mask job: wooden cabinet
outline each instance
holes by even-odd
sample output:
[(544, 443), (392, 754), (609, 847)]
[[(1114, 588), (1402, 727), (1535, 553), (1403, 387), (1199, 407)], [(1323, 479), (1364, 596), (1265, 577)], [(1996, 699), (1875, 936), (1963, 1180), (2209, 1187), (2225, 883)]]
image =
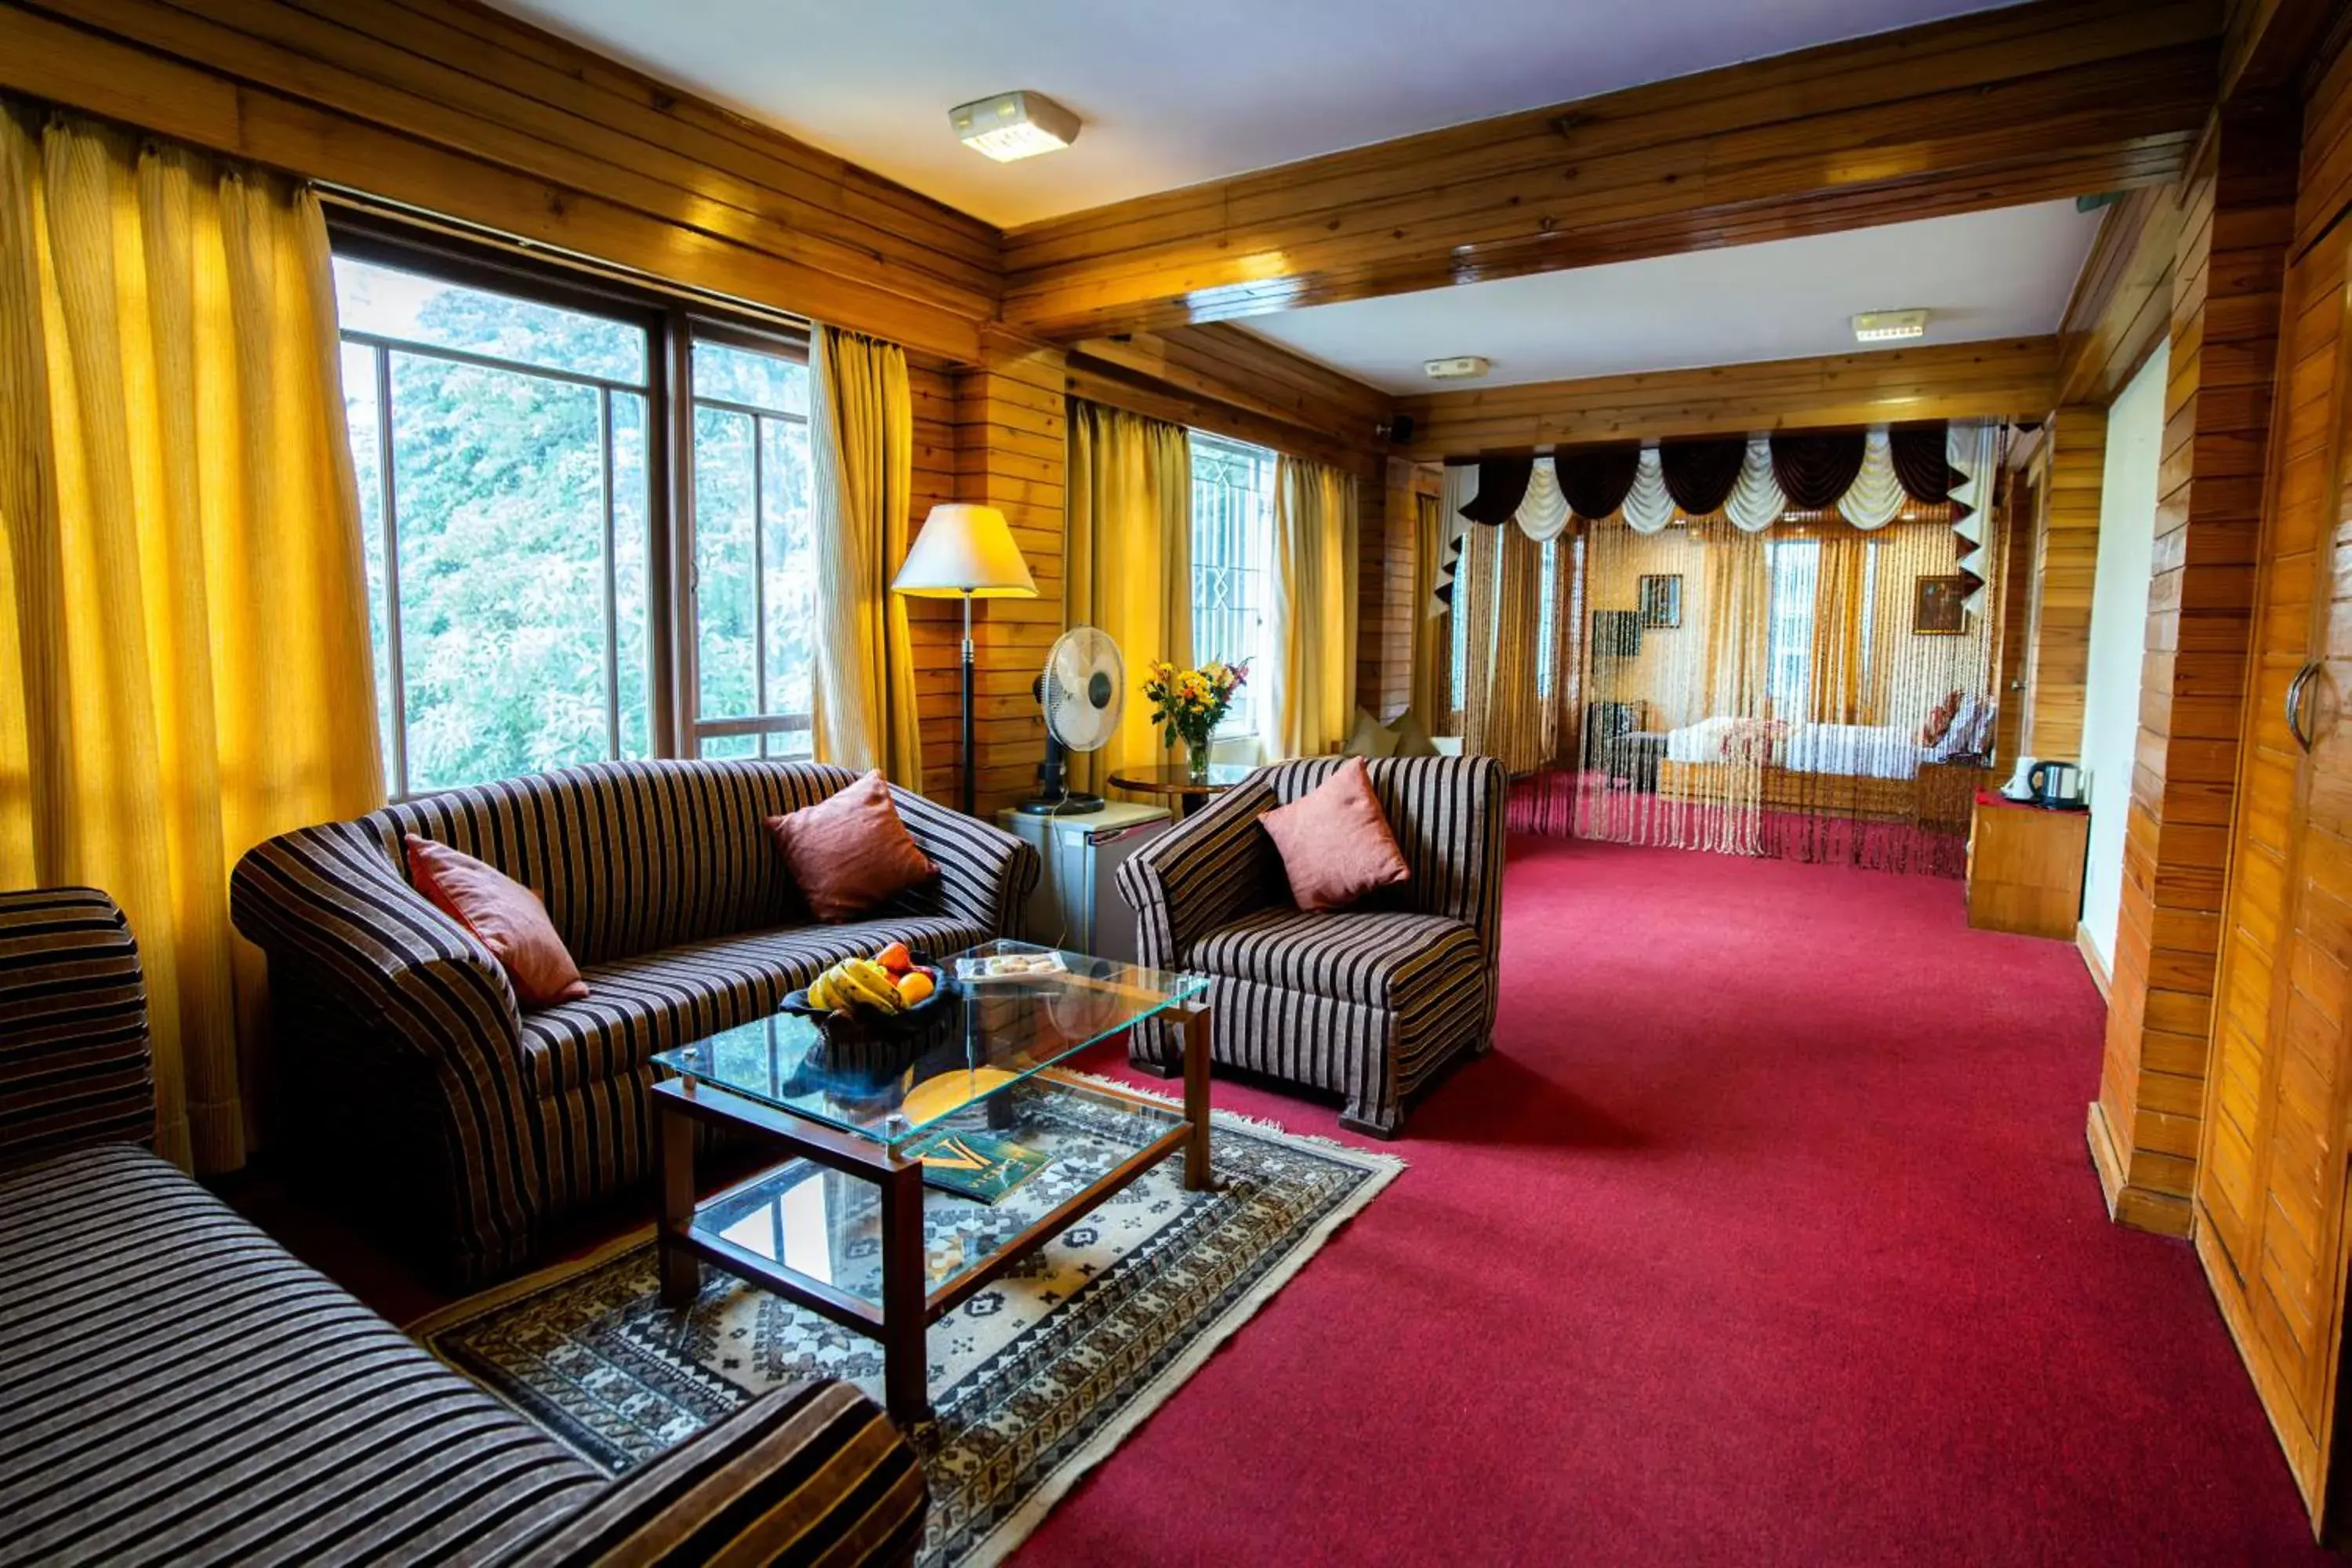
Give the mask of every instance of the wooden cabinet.
[(2021, 805), (1979, 794), (1972, 805), (1968, 858), (1968, 917), (1970, 927), (2073, 941), (2079, 922), (2087, 844), (2088, 813)]
[(2352, 679), (2352, 414), (2344, 225), (2297, 261), (2289, 274), (2265, 521), (2195, 1194), (2197, 1247), (2213, 1289), (2318, 1526), (2331, 1535), (2330, 1494), (2341, 1488), (2334, 1448), (2347, 1264), (2345, 1216), (2352, 1037), (2347, 1034), (2347, 961), (2352, 957), (2352, 754), (2341, 708)]

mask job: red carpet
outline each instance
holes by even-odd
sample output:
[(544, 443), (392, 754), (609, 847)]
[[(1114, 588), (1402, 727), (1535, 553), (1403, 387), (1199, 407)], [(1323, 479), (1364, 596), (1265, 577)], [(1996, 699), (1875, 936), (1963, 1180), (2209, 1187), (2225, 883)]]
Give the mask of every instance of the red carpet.
[[(1023, 1566), (1163, 1563), (2179, 1563), (2316, 1562), (2291, 1481), (2186, 1246), (2111, 1227), (2084, 1153), (2083, 1116), (2097, 1085), (2100, 1005), (2077, 955), (2061, 944), (1967, 931), (1953, 882), (1780, 862), (1529, 838), (1516, 844), (1507, 889), (1499, 1047), (1438, 1085), (1394, 1146), (1413, 1166), (1055, 1512), (1015, 1560)], [(1221, 1082), (1220, 1105), (1332, 1135), (1333, 1109)]]

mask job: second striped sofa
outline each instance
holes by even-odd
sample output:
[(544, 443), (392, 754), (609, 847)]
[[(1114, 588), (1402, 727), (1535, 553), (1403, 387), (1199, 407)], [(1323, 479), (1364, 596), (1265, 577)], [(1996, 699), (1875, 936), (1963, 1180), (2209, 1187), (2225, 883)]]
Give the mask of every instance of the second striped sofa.
[(908, 1562), (919, 1542), (927, 1488), (914, 1452), (871, 1399), (829, 1379), (777, 1389), (614, 1480), (444, 1364), (147, 1148), (155, 1114), (140, 953), (121, 911), (102, 891), (68, 888), (0, 896), (0, 1564), (461, 1563), (548, 1568), (592, 1563), (697, 1564), (720, 1560), (852, 1565)]
[[(654, 1053), (762, 1016), (832, 962), (899, 940), (936, 954), (1002, 935), (1038, 875), (1035, 851), (994, 827), (894, 789), (896, 809), (941, 875), (858, 923), (814, 924), (763, 820), (821, 801), (853, 780), (847, 770), (812, 763), (749, 761), (618, 763), (575, 768), (418, 798), (357, 819), (285, 834), (253, 849), (234, 871), (231, 910), (238, 929), (268, 954), (276, 1062), (288, 1110), (281, 1136), (302, 1168), (404, 1233), (447, 1275), (468, 1284), (526, 1264), (556, 1221), (637, 1187), (648, 1171)], [(524, 1013), (501, 969), (468, 933), (408, 884), (401, 840), (411, 832), (476, 856), (537, 890), (592, 990), (587, 999)]]

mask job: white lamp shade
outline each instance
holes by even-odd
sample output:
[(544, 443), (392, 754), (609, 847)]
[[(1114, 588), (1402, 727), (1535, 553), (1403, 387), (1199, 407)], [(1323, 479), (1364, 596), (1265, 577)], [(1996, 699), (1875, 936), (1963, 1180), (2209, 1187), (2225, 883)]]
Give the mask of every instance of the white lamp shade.
[(944, 502), (932, 508), (892, 584), (894, 592), (920, 597), (1035, 597), (1037, 590), (1002, 511), (991, 506)]

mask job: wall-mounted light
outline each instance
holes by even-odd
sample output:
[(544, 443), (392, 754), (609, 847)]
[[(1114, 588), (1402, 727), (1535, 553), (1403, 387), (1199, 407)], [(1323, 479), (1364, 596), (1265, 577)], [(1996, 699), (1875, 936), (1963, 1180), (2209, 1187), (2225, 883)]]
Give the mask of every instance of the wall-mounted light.
[(1924, 336), (1930, 312), (1925, 308), (1858, 313), (1851, 319), (1856, 341), (1869, 342), (1918, 338)]
[(1074, 142), (1082, 124), (1077, 115), (1040, 93), (1016, 89), (958, 106), (950, 110), (951, 124), (961, 142), (996, 162), (1010, 162), (1065, 148)]

